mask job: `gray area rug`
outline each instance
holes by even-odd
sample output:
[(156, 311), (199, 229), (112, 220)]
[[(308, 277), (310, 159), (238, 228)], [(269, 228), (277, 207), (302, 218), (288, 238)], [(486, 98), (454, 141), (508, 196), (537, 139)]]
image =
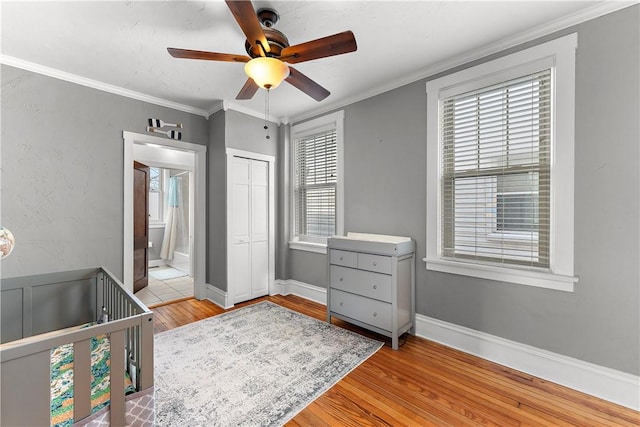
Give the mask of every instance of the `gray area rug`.
[(324, 392), (382, 347), (381, 343), (268, 302), (262, 302), (155, 335), (155, 390), (156, 424), (160, 426), (272, 426), (284, 424)]

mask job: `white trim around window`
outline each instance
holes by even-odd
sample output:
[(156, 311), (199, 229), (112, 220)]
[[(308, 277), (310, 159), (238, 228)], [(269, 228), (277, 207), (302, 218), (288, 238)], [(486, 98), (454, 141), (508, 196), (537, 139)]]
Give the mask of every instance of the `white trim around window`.
[[(575, 98), (575, 52), (577, 45), (576, 33), (545, 43), (472, 67), (427, 82), (427, 228), (426, 269), (430, 270), (519, 284), (572, 292), (578, 279), (574, 274), (574, 120)], [(530, 72), (540, 71), (541, 67), (551, 68), (552, 76), (551, 180), (550, 206), (550, 265), (548, 269), (537, 269), (453, 260), (442, 256), (442, 205), (441, 190), (442, 180), (440, 114), (442, 99), (510, 80)]]
[(326, 254), (326, 239), (304, 238), (296, 234), (295, 216), (296, 205), (295, 196), (295, 158), (293, 151), (297, 140), (325, 131), (335, 130), (336, 134), (337, 161), (336, 210), (335, 234), (340, 235), (344, 234), (344, 169), (343, 165), (344, 145), (344, 111), (342, 110), (291, 126), (290, 163), (290, 204), (291, 210), (289, 227), (291, 239), (289, 243), (289, 249), (301, 250), (316, 253)]

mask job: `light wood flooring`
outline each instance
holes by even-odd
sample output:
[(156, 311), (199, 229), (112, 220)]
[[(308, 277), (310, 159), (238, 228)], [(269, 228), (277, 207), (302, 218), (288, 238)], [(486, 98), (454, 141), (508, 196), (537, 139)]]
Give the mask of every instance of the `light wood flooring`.
[[(385, 346), (297, 415), (286, 426), (477, 426), (640, 426), (640, 413), (450, 348), (415, 336), (409, 336), (397, 352), (391, 349), (386, 339), (340, 321), (333, 323), (387, 342)], [(154, 331), (159, 332), (225, 312), (211, 302), (189, 299), (154, 308)], [(265, 299), (318, 319), (326, 319), (325, 306), (294, 296), (272, 296), (248, 302), (254, 303)]]

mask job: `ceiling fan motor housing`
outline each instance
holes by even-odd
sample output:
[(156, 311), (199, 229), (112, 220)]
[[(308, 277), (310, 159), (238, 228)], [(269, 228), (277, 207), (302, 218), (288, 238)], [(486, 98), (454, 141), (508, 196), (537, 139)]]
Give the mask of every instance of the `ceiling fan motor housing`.
[[(279, 58), (283, 49), (289, 46), (289, 43), (287, 37), (279, 31), (272, 28), (264, 28), (263, 30), (266, 38), (269, 44), (270, 50), (266, 55), (266, 56)], [(249, 56), (253, 58), (263, 56), (261, 49), (254, 45), (253, 45), (247, 40), (245, 43), (245, 49)]]
[[(289, 42), (286, 36), (281, 32), (272, 27), (279, 21), (279, 14), (274, 9), (266, 8), (262, 8), (257, 11), (258, 20), (262, 24), (264, 33), (269, 45), (270, 51), (266, 55), (266, 56), (278, 58), (284, 48), (289, 47)], [(255, 58), (263, 55), (260, 48), (256, 46), (248, 40), (245, 41), (245, 49), (250, 57)]]

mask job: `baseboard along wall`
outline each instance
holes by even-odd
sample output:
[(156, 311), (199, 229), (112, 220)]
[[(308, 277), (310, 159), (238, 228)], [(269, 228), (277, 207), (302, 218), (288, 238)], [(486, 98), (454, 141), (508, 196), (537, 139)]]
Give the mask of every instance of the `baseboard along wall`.
[[(636, 410), (640, 410), (640, 377), (541, 349), (419, 314), (416, 314), (416, 335), (482, 358), (573, 389)], [(276, 280), (272, 288), (271, 295), (296, 295), (326, 305), (328, 292), (324, 288), (293, 280)]]
[(206, 288), (206, 294), (205, 299), (209, 300), (220, 307), (224, 309), (228, 309), (234, 306), (230, 303), (227, 292), (222, 290), (215, 286), (207, 283), (205, 286)]
[[(576, 390), (635, 410), (640, 411), (640, 377), (541, 349), (419, 314), (416, 314), (416, 335), (482, 358)], [(276, 280), (271, 289), (270, 295), (295, 295), (325, 305), (327, 301), (327, 292), (325, 288), (293, 280)], [(207, 284), (207, 298), (225, 310), (234, 306), (228, 299), (227, 293), (212, 285)]]

